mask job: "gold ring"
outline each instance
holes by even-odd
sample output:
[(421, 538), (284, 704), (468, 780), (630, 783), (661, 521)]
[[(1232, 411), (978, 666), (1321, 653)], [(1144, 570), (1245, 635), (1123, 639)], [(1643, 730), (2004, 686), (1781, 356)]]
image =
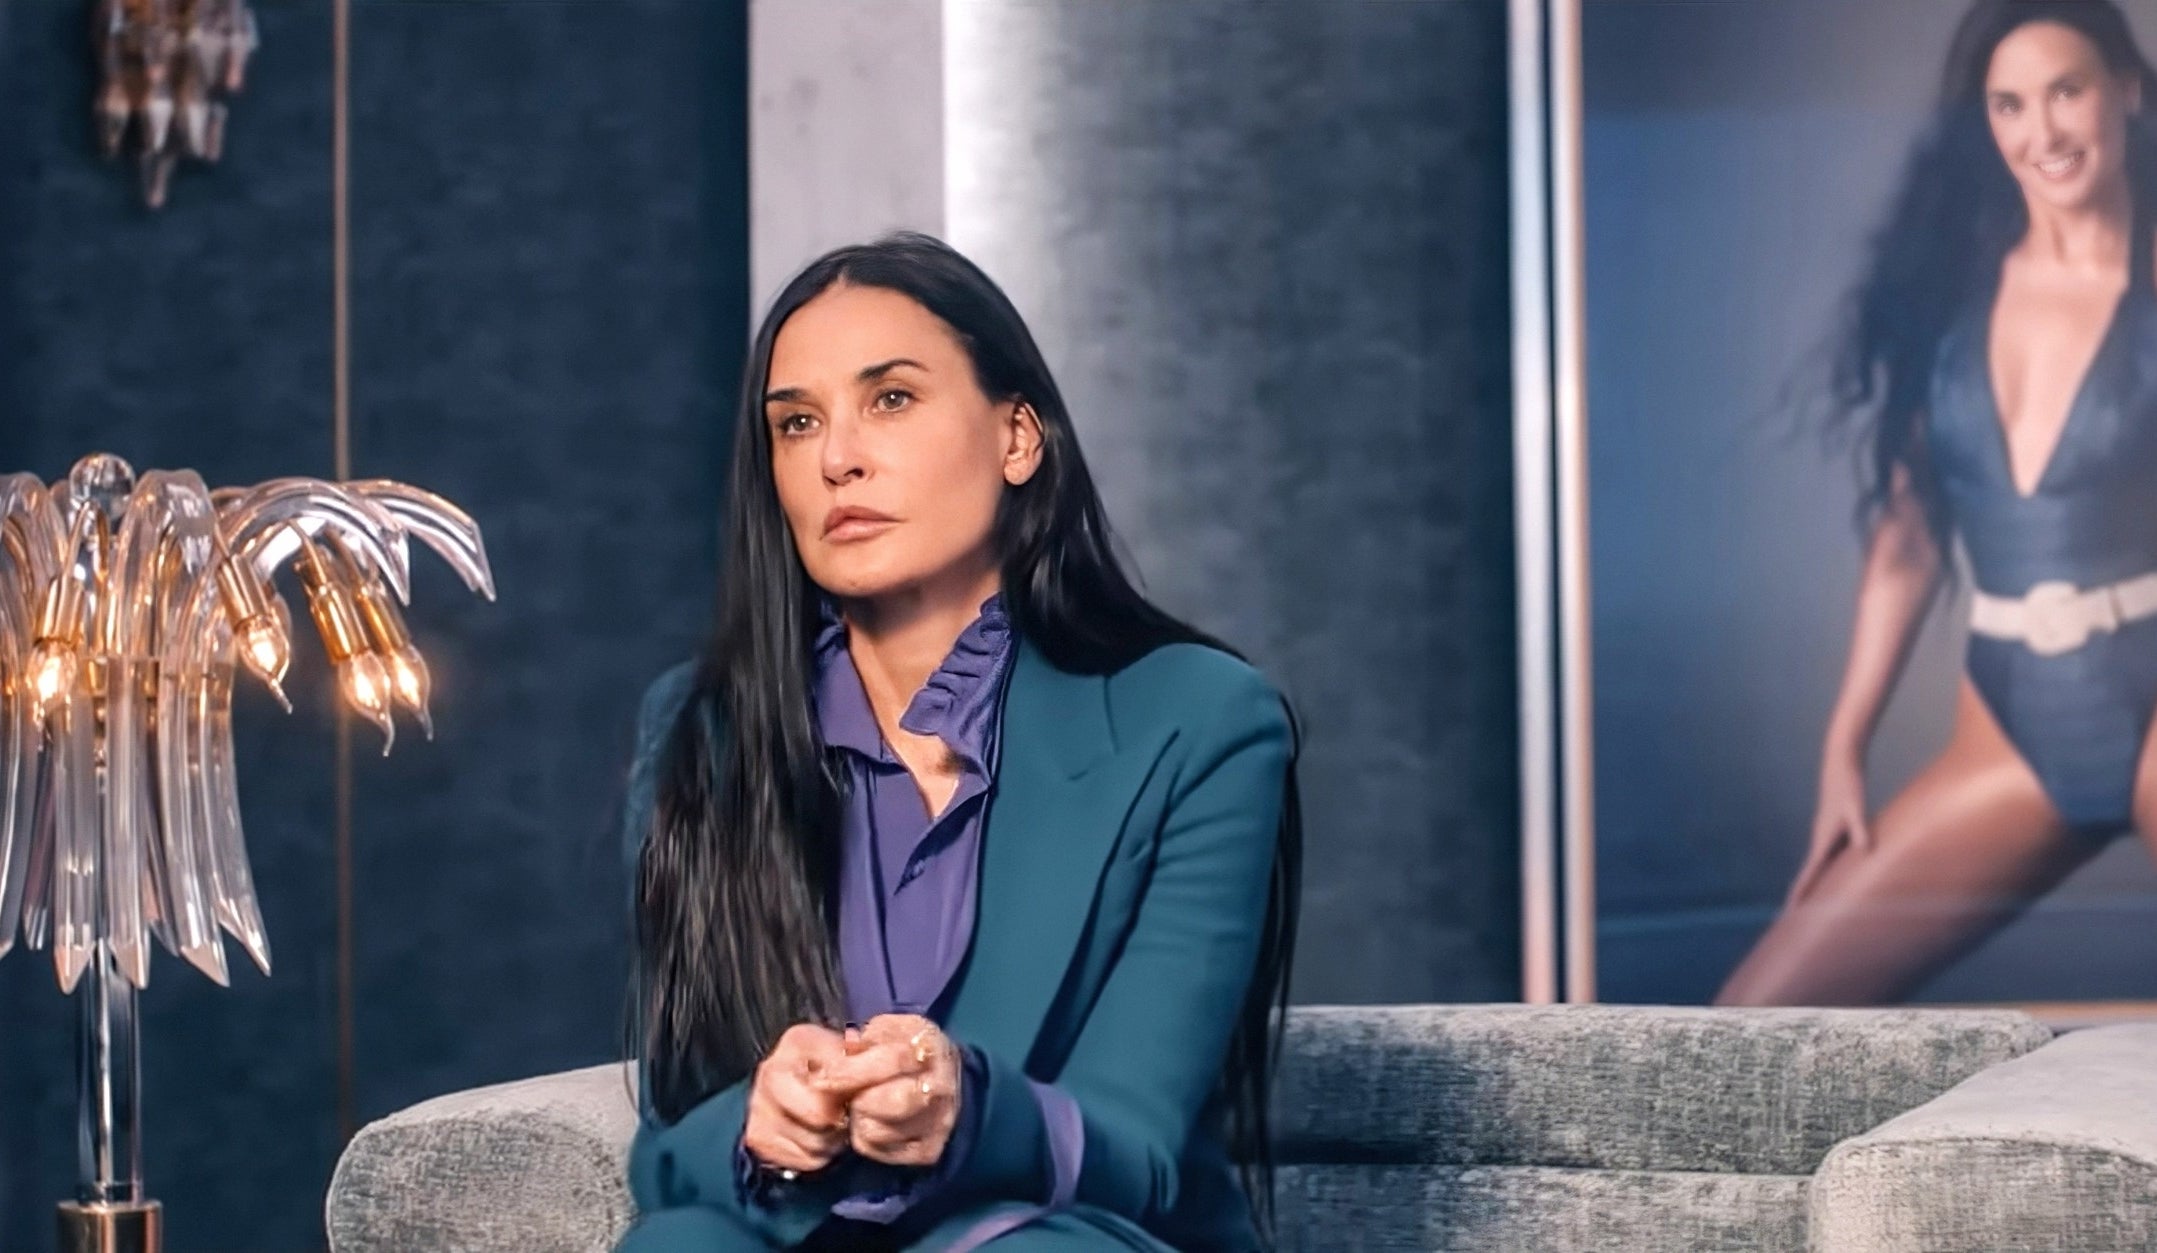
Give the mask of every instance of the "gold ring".
[(922, 1041), (936, 1030), (931, 1026), (924, 1028), (913, 1036), (909, 1042), (914, 1047), (914, 1056), (917, 1064), (925, 1064), (930, 1061), (932, 1054), (931, 1049)]
[(922, 1076), (919, 1081), (919, 1089), (922, 1096), (926, 1097), (932, 1095), (932, 1087), (931, 1080), (926, 1076)]

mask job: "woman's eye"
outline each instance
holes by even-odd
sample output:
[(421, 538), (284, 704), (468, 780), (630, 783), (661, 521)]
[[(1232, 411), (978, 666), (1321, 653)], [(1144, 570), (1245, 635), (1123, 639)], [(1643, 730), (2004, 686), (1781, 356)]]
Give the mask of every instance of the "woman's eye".
[(883, 412), (894, 412), (902, 408), (912, 400), (912, 394), (902, 389), (892, 388), (879, 393), (875, 400), (875, 408)]
[(2056, 89), (2055, 93), (2056, 97), (2062, 100), (2072, 100), (2080, 94), (2080, 85), (2068, 84), (2063, 84)]
[(813, 425), (813, 419), (807, 413), (791, 413), (781, 417), (775, 425), (780, 434), (789, 436), (803, 434)]
[(1995, 103), (1995, 111), (2003, 116), (2013, 116), (2019, 112), (2019, 103), (2012, 100), (2000, 100)]

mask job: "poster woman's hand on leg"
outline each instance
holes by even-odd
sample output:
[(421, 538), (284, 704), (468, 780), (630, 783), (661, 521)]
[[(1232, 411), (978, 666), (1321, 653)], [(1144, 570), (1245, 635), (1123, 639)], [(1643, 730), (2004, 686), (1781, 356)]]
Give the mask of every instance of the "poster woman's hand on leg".
[(1786, 897), (1785, 909), (1801, 904), (1825, 866), (1846, 843), (1856, 852), (1869, 852), (1874, 845), (1869, 825), (1862, 753), (1831, 751), (1824, 760), (1807, 856)]

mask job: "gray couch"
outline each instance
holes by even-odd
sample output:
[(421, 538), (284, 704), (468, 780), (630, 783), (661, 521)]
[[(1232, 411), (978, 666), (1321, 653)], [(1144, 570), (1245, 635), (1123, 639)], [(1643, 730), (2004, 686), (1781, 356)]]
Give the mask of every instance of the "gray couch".
[[(1296, 1010), (1278, 1100), (1282, 1249), (1511, 1251), (1832, 1250), (1865, 1253), (2157, 1250), (2157, 1025), (2104, 1026), (2058, 1036), (2024, 1014), (1989, 1011), (1712, 1010), (1634, 1007), (1414, 1006)], [(634, 1118), (625, 1069), (617, 1064), (455, 1094), (421, 1104), (363, 1128), (339, 1161), (326, 1208), (335, 1253), (442, 1251), (545, 1253), (606, 1249), (632, 1216), (621, 1169)]]

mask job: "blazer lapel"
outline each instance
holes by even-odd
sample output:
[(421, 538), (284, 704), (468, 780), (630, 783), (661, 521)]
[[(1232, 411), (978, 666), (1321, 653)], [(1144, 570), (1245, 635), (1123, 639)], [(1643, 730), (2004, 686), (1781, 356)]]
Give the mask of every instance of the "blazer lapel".
[(968, 965), (950, 1014), (953, 1030), (1002, 1055), (1022, 1060), (1029, 1054), (1080, 947), (1108, 859), (1163, 745), (1117, 745), (1109, 724), (1105, 678), (1059, 672), (1022, 640), (1006, 699), (1001, 762), (984, 832), (976, 925)]

